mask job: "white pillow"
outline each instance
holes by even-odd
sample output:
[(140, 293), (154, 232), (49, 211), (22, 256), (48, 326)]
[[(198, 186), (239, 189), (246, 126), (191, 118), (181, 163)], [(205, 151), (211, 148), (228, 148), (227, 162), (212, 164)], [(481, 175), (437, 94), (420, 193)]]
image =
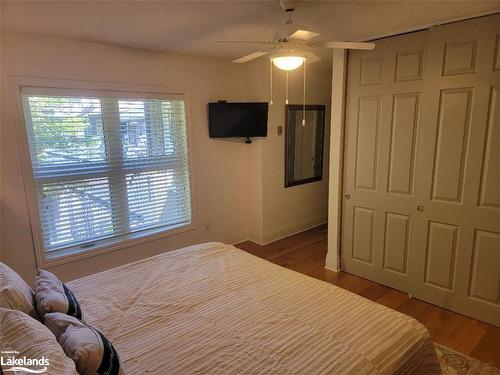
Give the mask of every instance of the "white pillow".
[[(38, 321), (20, 311), (8, 309), (0, 308), (0, 347), (2, 359), (1, 372), (5, 374), (11, 373), (9, 369), (13, 367), (22, 367), (32, 370), (40, 370), (46, 367), (44, 374), (55, 375), (78, 375), (74, 362), (66, 356), (63, 350), (50, 330)], [(18, 363), (13, 364), (13, 358), (17, 361), (23, 361), (24, 356), (27, 360), (23, 363)], [(19, 370), (12, 373), (24, 373), (28, 374), (30, 372)], [(26, 361), (33, 361), (29, 363)]]
[(39, 269), (35, 278), (35, 297), (38, 314), (43, 321), (45, 314), (52, 312), (60, 312), (74, 317), (80, 320), (83, 320), (83, 314), (79, 304), (76, 298), (69, 288), (55, 275), (51, 272)]
[(124, 371), (121, 365), (118, 354), (111, 343), (101, 332), (87, 324), (71, 316), (60, 313), (49, 313), (45, 315), (45, 323), (55, 336), (66, 354), (70, 358), (76, 363), (76, 367), (80, 375), (94, 375), (98, 374), (115, 375), (124, 375)]
[(10, 309), (21, 311), (37, 319), (39, 319), (35, 309), (34, 294), (30, 286), (21, 278), (22, 277), (5, 264), (0, 261), (0, 307)]

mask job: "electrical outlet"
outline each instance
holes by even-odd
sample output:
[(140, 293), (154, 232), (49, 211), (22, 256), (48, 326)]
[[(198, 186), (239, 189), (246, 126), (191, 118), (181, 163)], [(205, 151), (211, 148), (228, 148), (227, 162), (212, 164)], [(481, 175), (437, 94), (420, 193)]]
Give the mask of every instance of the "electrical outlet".
[(278, 126), (277, 129), (277, 135), (282, 135), (283, 133), (283, 126)]
[(206, 231), (210, 230), (210, 222), (208, 221), (206, 221), (205, 226), (205, 230), (208, 230)]

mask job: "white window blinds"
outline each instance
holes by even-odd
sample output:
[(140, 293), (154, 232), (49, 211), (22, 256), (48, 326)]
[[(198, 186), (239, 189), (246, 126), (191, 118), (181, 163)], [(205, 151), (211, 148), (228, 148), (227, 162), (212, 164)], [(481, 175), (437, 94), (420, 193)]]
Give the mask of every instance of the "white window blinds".
[(40, 94), (39, 90), (34, 94), (23, 92), (23, 104), (39, 211), (44, 250), (47, 257), (56, 256), (64, 249), (79, 247), (80, 249), (91, 248), (100, 241), (112, 238), (119, 238), (142, 231), (165, 230), (191, 223), (191, 215), (184, 101), (180, 99), (136, 99), (129, 95), (125, 98), (115, 97), (54, 95), (49, 92)]

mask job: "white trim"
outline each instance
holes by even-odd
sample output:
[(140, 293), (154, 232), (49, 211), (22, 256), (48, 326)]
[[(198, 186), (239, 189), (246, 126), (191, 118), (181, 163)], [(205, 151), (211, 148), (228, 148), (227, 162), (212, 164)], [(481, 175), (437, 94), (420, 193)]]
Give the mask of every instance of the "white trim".
[[(248, 235), (237, 237), (239, 236), (231, 236), (232, 240), (230, 242), (228, 239), (227, 243), (230, 243), (234, 245), (245, 242), (252, 242), (261, 246), (265, 246), (266, 245), (297, 234), (316, 228), (323, 225), (327, 224), (326, 219), (324, 221), (314, 224), (303, 229), (301, 229), (289, 234), (286, 234), (280, 237), (270, 241), (263, 242), (255, 239)], [(217, 240), (213, 240), (214, 241), (218, 242)]]
[(500, 13), (500, 8), (496, 9), (473, 13), (468, 15), (459, 16), (438, 20), (421, 25), (400, 29), (397, 31), (378, 34), (370, 35), (356, 41), (361, 42), (375, 41), (379, 39), (387, 38), (404, 34), (426, 30), (436, 26), (438, 26), (456, 22), (464, 21), (476, 18), (483, 17)]
[(205, 242), (220, 242), (233, 245), (248, 241), (258, 243), (258, 242), (251, 239), (246, 231), (242, 232), (233, 234), (223, 234), (213, 235), (208, 238), (208, 239), (202, 241)]
[(191, 101), (190, 90), (186, 88), (187, 89), (183, 89), (184, 103), (185, 116), (186, 132), (186, 142), (187, 152), (188, 166), (189, 184), (190, 194), (191, 216), (191, 224), (193, 229), (197, 229), (196, 205), (195, 182), (195, 177), (193, 171), (193, 155), (192, 150), (191, 143), (193, 139), (192, 134), (191, 109)]
[(324, 224), (327, 222), (327, 211), (322, 213), (313, 215), (303, 219), (301, 219), (271, 228), (264, 231), (262, 240), (262, 243), (257, 242), (258, 244), (263, 245), (276, 241), (307, 230)]
[[(106, 82), (78, 81), (59, 79), (49, 79), (37, 77), (24, 77), (14, 76), (8, 78), (9, 96), (12, 95), (12, 113), (21, 166), (32, 235), (36, 266), (54, 265), (72, 262), (79, 259), (96, 256), (107, 252), (119, 250), (132, 246), (166, 237), (173, 236), (183, 232), (197, 229), (196, 222), (196, 205), (194, 197), (195, 189), (192, 164), (192, 154), (190, 145), (191, 135), (190, 94), (188, 88), (170, 87), (155, 85), (141, 85)], [(144, 233), (130, 234), (126, 240), (118, 239), (113, 243), (103, 242), (102, 246), (98, 245), (91, 250), (51, 259), (48, 258), (43, 249), (43, 240), (41, 236), (41, 226), (37, 199), (34, 181), (26, 127), (24, 120), (24, 115), (22, 99), (22, 92), (36, 92), (37, 88), (48, 88), (68, 93), (68, 90), (95, 94), (97, 92), (117, 96), (121, 93), (133, 96), (138, 93), (148, 95), (156, 98), (177, 97), (182, 96), (184, 100), (184, 105), (186, 129), (186, 141), (188, 164), (191, 213), (191, 223), (181, 227), (166, 231), (147, 231), (153, 234), (140, 235)]]
[(44, 260), (43, 266), (53, 266), (70, 263), (79, 260), (93, 257), (138, 245), (167, 237), (176, 236), (176, 235), (197, 229), (194, 225), (189, 224), (165, 231), (154, 230), (154, 229), (147, 231), (149, 233), (144, 235), (144, 234), (140, 232), (127, 235), (120, 238), (110, 238), (109, 241), (105, 240), (102, 240), (88, 251), (82, 250), (79, 246), (60, 251), (62, 252), (67, 252), (69, 255), (62, 255), (54, 258), (50, 258), (50, 254)]
[(43, 96), (47, 95), (60, 96), (67, 96), (71, 97), (76, 96), (86, 97), (84, 96), (95, 97), (113, 98), (142, 99), (175, 100), (183, 100), (183, 94), (175, 93), (177, 94), (158, 92), (145, 92), (141, 90), (132, 90), (128, 91), (95, 89), (93, 88), (88, 89), (76, 88), (45, 87), (22, 85), (21, 90), (22, 94), (31, 95), (38, 95)]
[(325, 264), (324, 268), (330, 271), (337, 272), (338, 272), (342, 269), (341, 268), (336, 266), (338, 259), (337, 254), (332, 254), (334, 253), (327, 252), (327, 254), (325, 260)]
[(44, 252), (40, 247), (43, 241), (41, 237), (41, 229), (38, 205), (34, 183), (32, 165), (29, 150), (27, 128), (25, 124), (21, 91), (22, 83), (15, 79), (11, 79), (9, 86), (13, 104), (12, 108), (13, 112), (12, 117), (17, 142), (21, 168), (23, 177), (25, 195), (30, 221), (30, 226), (32, 237), (33, 247), (35, 254), (35, 262), (37, 267), (41, 267), (44, 262)]
[(75, 80), (25, 76), (10, 76), (9, 79), (20, 87), (26, 86), (32, 88), (48, 88), (64, 90), (75, 89), (89, 92), (94, 91), (113, 93), (113, 92), (140, 93), (148, 94), (181, 95), (185, 95), (189, 91), (187, 87), (146, 84), (135, 84), (114, 82), (94, 81)]
[(334, 271), (340, 270), (341, 229), (342, 225), (343, 163), (343, 157), (344, 129), (346, 82), (347, 60), (347, 55), (346, 50), (337, 49), (333, 51), (332, 70), (332, 85), (330, 138), (329, 191), (328, 214), (328, 250), (326, 260), (325, 268)]

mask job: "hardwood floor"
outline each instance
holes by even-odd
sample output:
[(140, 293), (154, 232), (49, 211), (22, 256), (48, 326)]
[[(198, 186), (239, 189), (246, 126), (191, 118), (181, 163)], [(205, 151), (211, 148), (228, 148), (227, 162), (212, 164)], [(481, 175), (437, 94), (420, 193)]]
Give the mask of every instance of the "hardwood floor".
[(325, 225), (283, 239), (263, 246), (248, 241), (235, 245), (241, 249), (279, 265), (331, 283), (374, 301), (414, 317), (426, 326), (435, 342), (466, 354), (500, 368), (500, 328), (479, 321), (413, 298), (409, 298), (407, 294), (379, 284), (341, 271), (337, 273), (324, 269), (324, 265), (327, 249), (327, 226)]

